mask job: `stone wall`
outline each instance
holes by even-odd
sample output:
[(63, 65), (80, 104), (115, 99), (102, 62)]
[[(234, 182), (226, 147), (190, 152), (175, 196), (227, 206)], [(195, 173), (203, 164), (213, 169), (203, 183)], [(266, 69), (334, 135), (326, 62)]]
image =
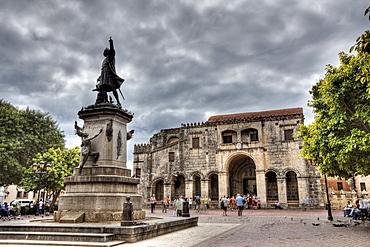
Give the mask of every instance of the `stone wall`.
[(152, 136), (149, 144), (139, 144), (134, 146), (134, 174), (140, 174), (140, 192), (145, 196), (143, 200), (147, 202), (151, 194), (157, 194), (157, 200), (169, 195), (172, 200), (175, 194), (180, 194), (190, 198), (197, 196), (209, 196), (213, 200), (217, 200), (224, 195), (232, 196), (238, 193), (243, 194), (254, 194), (261, 198), (264, 206), (273, 203), (278, 199), (283, 205), (297, 206), (302, 199), (310, 198), (318, 205), (323, 205), (320, 189), (320, 175), (315, 167), (311, 166), (301, 157), (300, 152), (302, 141), (294, 137), (304, 119), (302, 108), (294, 108), (265, 112), (224, 115), (211, 117), (207, 122), (186, 124), (182, 124), (180, 128), (164, 129)]

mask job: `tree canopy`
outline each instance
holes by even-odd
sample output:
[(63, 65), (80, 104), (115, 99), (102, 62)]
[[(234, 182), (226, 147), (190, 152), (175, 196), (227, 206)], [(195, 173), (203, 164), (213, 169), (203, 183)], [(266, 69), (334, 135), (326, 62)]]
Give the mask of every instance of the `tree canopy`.
[(64, 147), (65, 142), (64, 138), (64, 134), (62, 130), (60, 130), (56, 122), (49, 114), (27, 108), (24, 110), (20, 110), (4, 100), (0, 99), (0, 183), (6, 185), (20, 183), (22, 176), (22, 167), (29, 167), (32, 163), (32, 159), (37, 155), (35, 154), (46, 152), (50, 147), (60, 148)]
[(303, 138), (303, 153), (306, 158), (311, 159), (318, 164), (321, 172), (327, 175), (348, 178), (355, 174), (370, 175), (370, 79), (369, 75), (370, 69), (370, 58), (364, 43), (360, 42), (353, 47), (358, 53), (354, 55), (350, 55), (343, 52), (339, 54), (340, 62), (339, 68), (327, 64), (325, 77), (317, 82), (312, 88), (311, 92), (313, 99), (307, 104), (313, 108), (314, 116), (314, 122), (307, 126), (301, 126), (301, 130), (299, 136)]
[[(76, 147), (71, 149), (51, 148), (46, 152), (42, 154), (38, 153), (33, 160), (33, 163), (39, 164), (42, 160), (46, 164), (50, 164), (51, 168), (49, 172), (45, 177), (40, 179), (39, 177), (35, 176), (31, 166), (23, 168), (24, 172), (24, 176), (22, 180), (23, 188), (27, 191), (36, 191), (43, 188), (50, 193), (49, 197), (53, 198), (54, 201), (57, 200), (61, 190), (65, 189), (64, 182), (64, 178), (72, 175), (74, 168), (78, 166), (79, 162), (80, 154), (80, 147)], [(41, 188), (38, 188), (41, 179)]]

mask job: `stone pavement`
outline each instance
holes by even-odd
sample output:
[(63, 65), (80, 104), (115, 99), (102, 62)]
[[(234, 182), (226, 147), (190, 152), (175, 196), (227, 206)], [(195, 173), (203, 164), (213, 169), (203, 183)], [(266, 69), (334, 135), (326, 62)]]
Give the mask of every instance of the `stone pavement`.
[[(222, 211), (218, 209), (214, 209), (202, 214), (191, 209), (191, 216), (199, 216), (199, 225), (194, 227), (131, 244), (123, 244), (118, 246), (123, 247), (141, 247), (172, 246), (185, 247), (196, 246), (209, 247), (220, 246), (225, 247), (230, 246), (234, 247), (269, 246), (279, 247), (292, 246), (334, 246), (338, 247), (345, 246), (366, 246), (370, 239), (370, 221), (350, 221), (350, 218), (343, 217), (342, 211), (337, 210), (333, 211), (334, 223), (343, 224), (347, 224), (347, 227), (335, 227), (332, 223), (327, 220), (327, 211), (323, 210), (275, 210), (271, 209), (253, 210), (245, 210), (242, 217), (237, 216), (237, 211), (228, 211), (228, 216), (222, 216)], [(160, 208), (152, 215), (148, 209), (145, 209), (148, 216), (160, 217), (167, 214), (162, 214)], [(167, 216), (171, 215), (173, 211), (168, 211)], [(28, 245), (21, 245), (20, 246), (25, 247)]]
[[(131, 244), (124, 244), (119, 246), (124, 247), (143, 247), (166, 246), (179, 246), (183, 247), (194, 246), (210, 247), (219, 246), (245, 247), (258, 246), (272, 246), (276, 247), (295, 246), (334, 246), (338, 247), (345, 246), (362, 246), (370, 241), (370, 221), (350, 221), (350, 218), (345, 218), (340, 210), (332, 211), (334, 219), (333, 223), (327, 220), (327, 210), (275, 210), (271, 209), (255, 210), (245, 210), (242, 217), (237, 217), (237, 211), (228, 211), (228, 216), (222, 216), (222, 211), (217, 209), (215, 210), (209, 210), (207, 214), (201, 213), (191, 210), (191, 216), (199, 216), (199, 226), (160, 236), (150, 239)], [(147, 210), (147, 216), (159, 216), (163, 215), (159, 209), (153, 215)], [(335, 227), (332, 223), (341, 224), (346, 224), (348, 227)]]

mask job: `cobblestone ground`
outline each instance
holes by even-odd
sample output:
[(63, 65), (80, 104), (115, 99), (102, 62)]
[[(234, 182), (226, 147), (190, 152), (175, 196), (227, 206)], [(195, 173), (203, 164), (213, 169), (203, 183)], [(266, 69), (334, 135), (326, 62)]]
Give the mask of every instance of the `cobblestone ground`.
[[(210, 210), (206, 213), (201, 213), (191, 210), (191, 216), (199, 216), (199, 226), (168, 234), (133, 244), (126, 244), (120, 246), (161, 246), (169, 244), (177, 244), (177, 246), (200, 246), (204, 247), (223, 246), (243, 247), (258, 246), (346, 246), (356, 246), (370, 244), (370, 221), (350, 221), (350, 218), (344, 218), (341, 210), (332, 211), (334, 219), (333, 223), (327, 220), (327, 211), (323, 210), (245, 210), (242, 217), (237, 216), (237, 211), (228, 211), (228, 216), (222, 216), (222, 210)], [(147, 216), (158, 216), (165, 215), (158, 210), (153, 215), (147, 210)], [(332, 224), (345, 225), (336, 227)], [(172, 214), (171, 210), (168, 214)]]

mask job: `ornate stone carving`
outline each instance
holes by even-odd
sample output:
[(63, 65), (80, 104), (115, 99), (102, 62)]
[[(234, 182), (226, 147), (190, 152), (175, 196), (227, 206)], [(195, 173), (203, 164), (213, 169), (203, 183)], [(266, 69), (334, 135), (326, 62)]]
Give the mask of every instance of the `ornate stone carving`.
[(122, 148), (122, 137), (121, 130), (119, 130), (117, 138), (117, 157), (116, 159), (120, 158), (118, 157), (121, 156)]
[(110, 122), (107, 123), (106, 130), (106, 135), (109, 143), (112, 139), (113, 135), (113, 121), (111, 118)]

